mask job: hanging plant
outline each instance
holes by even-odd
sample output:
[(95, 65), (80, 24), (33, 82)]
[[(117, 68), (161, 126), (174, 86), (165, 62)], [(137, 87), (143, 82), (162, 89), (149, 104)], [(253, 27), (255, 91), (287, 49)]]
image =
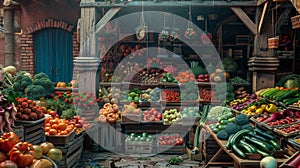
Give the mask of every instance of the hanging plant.
[(169, 28), (167, 27), (163, 27), (162, 31), (159, 33), (158, 37), (160, 41), (168, 41), (170, 39), (169, 32), (168, 33)]
[(197, 35), (195, 30), (193, 29), (192, 16), (191, 5), (189, 8), (189, 18), (188, 22), (187, 29), (184, 34), (185, 38), (190, 39), (188, 40), (192, 40), (195, 39)]

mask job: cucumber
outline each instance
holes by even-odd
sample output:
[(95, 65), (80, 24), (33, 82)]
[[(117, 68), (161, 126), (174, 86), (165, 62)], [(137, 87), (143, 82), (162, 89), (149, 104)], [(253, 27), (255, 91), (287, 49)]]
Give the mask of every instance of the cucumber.
[(240, 149), (239, 148), (236, 144), (233, 144), (232, 149), (233, 149), (233, 153), (239, 157), (245, 159), (246, 157), (245, 153)]
[(287, 92), (287, 90), (280, 90), (280, 92), (278, 92), (274, 95), (272, 96), (272, 100), (277, 100), (279, 97)]
[(253, 139), (249, 137), (245, 136), (244, 138), (246, 142), (247, 142), (251, 144), (256, 147), (256, 148), (266, 152), (270, 152), (270, 151), (267, 145), (264, 143), (258, 140)]
[(262, 97), (266, 98), (267, 96), (268, 98), (268, 95), (277, 90), (274, 88), (269, 88), (271, 89), (267, 89), (264, 93), (263, 91)]
[(227, 149), (231, 149), (233, 144), (237, 144), (238, 142), (242, 137), (250, 132), (250, 130), (244, 129), (242, 130), (241, 130), (231, 136), (228, 140), (226, 146)]
[(257, 149), (252, 145), (248, 143), (242, 139), (240, 142), (241, 145), (248, 146), (250, 149), (251, 147), (251, 151), (253, 151), (250, 153), (257, 153)]
[(260, 92), (259, 96), (263, 97), (266, 93), (272, 89), (276, 89), (274, 88), (270, 88), (265, 90), (261, 92)]
[(268, 139), (269, 140), (277, 140), (275, 136), (272, 135), (257, 128), (253, 131), (255, 131), (255, 133), (259, 135)]
[(219, 125), (218, 128), (220, 130), (225, 130), (226, 126), (227, 125)]
[(266, 94), (266, 98), (272, 99), (271, 98), (272, 96), (281, 91), (276, 89), (275, 90), (270, 92), (271, 93)]
[(278, 142), (278, 141), (273, 140), (269, 140), (269, 143), (275, 148), (273, 149), (279, 150), (281, 146), (280, 145)]
[(239, 149), (240, 149), (245, 153), (253, 153), (252, 149), (248, 146), (241, 143), (238, 145)]
[(281, 95), (278, 99), (278, 101), (281, 101), (285, 99), (286, 98), (291, 97), (299, 92), (296, 90), (288, 90), (285, 94)]
[(231, 141), (233, 137), (235, 134), (231, 134), (229, 137), (227, 142), (225, 146), (226, 148), (226, 149), (230, 150), (232, 146), (231, 143)]
[(230, 122), (230, 120), (229, 122), (226, 118), (226, 120), (221, 120), (220, 123), (221, 125), (225, 125)]
[(250, 138), (254, 140), (262, 143), (266, 145), (265, 146), (270, 150), (268, 151), (274, 151), (275, 149), (272, 144), (269, 144), (268, 141), (262, 141), (259, 139), (252, 137)]
[(271, 156), (269, 154), (261, 150), (257, 149), (257, 151), (260, 155), (261, 153), (263, 157)]
[(248, 135), (249, 137), (253, 137), (258, 139), (264, 142), (267, 142), (269, 140), (259, 135), (254, 133), (255, 132), (249, 132)]
[(292, 98), (285, 102), (286, 105), (290, 105), (298, 101), (299, 99), (300, 101), (300, 97), (295, 97), (293, 98)]

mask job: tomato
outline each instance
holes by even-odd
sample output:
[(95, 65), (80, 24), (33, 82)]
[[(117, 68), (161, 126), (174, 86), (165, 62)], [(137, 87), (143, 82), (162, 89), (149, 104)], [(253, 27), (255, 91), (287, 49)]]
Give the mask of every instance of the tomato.
[(42, 158), (43, 153), (43, 149), (38, 145), (33, 145), (33, 148), (35, 152), (34, 157), (34, 159), (38, 159)]
[(35, 153), (34, 148), (33, 150), (33, 145), (27, 142), (19, 142), (10, 150), (8, 154), (11, 161), (15, 162), (18, 166), (24, 168), (32, 164), (33, 162), (34, 157)]
[(10, 151), (14, 145), (18, 143), (19, 141), (20, 143), (19, 137), (13, 132), (7, 132), (9, 133), (4, 133), (0, 138), (0, 150), (6, 153)]
[(10, 160), (6, 160), (0, 163), (0, 168), (18, 168), (17, 164), (14, 162)]
[(47, 155), (50, 159), (52, 159), (55, 163), (59, 163), (62, 159), (62, 151), (61, 150), (56, 148), (51, 148), (53, 149), (50, 149)]

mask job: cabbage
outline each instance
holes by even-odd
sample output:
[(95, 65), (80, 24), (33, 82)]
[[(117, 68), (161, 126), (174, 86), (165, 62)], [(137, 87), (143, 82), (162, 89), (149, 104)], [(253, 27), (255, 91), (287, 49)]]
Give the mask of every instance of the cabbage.
[(284, 83), (284, 87), (287, 88), (291, 89), (292, 88), (299, 87), (299, 83), (295, 80), (297, 79), (289, 79)]

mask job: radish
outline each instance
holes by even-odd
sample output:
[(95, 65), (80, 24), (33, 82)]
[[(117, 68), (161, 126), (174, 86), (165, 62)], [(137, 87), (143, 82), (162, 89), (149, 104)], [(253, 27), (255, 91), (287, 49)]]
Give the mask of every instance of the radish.
[(11, 123), (9, 119), (10, 115), (10, 113), (6, 111), (4, 114), (4, 119), (6, 123), (9, 130), (13, 131), (11, 127)]

